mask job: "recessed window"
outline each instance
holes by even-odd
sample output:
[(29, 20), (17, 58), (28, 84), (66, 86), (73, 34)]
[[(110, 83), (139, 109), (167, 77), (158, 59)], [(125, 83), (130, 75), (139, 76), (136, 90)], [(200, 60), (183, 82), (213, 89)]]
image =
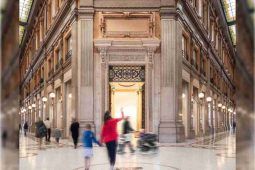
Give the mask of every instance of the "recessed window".
[(67, 51), (68, 53), (71, 49), (71, 36), (68, 36), (66, 40), (67, 47)]
[(187, 53), (187, 39), (183, 34), (182, 39), (182, 55), (183, 57), (188, 58)]

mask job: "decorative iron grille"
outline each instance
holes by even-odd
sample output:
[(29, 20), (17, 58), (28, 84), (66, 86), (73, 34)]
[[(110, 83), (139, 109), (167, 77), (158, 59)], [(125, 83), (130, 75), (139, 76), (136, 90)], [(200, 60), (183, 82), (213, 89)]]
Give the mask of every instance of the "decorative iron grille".
[(145, 80), (145, 66), (109, 66), (109, 81), (112, 82), (144, 82)]

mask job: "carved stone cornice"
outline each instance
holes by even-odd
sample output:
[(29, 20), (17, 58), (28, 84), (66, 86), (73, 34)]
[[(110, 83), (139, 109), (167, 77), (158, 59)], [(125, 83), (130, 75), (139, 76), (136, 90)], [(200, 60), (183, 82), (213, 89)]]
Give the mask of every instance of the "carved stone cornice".
[[(101, 59), (103, 63), (108, 61), (108, 55), (112, 57), (109, 57), (109, 60), (114, 61), (144, 61), (144, 57), (147, 53), (148, 61), (149, 62), (151, 63), (153, 59), (154, 54), (156, 50), (159, 46), (161, 42), (157, 39), (152, 39), (132, 40), (134, 41), (126, 40), (115, 40), (103, 39), (99, 39), (94, 41), (94, 46), (98, 49)], [(123, 55), (123, 52), (131, 52), (132, 54), (127, 55)], [(142, 53), (144, 53), (144, 56), (141, 54)], [(122, 54), (120, 56), (119, 52), (120, 53)], [(140, 54), (138, 55), (139, 52)]]

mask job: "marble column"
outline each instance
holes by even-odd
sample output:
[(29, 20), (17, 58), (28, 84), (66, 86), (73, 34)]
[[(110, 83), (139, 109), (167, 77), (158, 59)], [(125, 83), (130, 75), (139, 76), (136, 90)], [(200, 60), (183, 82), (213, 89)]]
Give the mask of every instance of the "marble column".
[(90, 123), (94, 127), (94, 95), (93, 68), (94, 70), (93, 53), (93, 10), (87, 10), (89, 11), (84, 10), (83, 13), (79, 13), (78, 16), (72, 26), (72, 36), (71, 47), (73, 52), (72, 59), (72, 89), (73, 93), (72, 102), (73, 111), (78, 119), (80, 123), (81, 129), (86, 125), (84, 124)]
[(182, 59), (181, 52), (181, 26), (177, 20), (173, 14), (173, 16), (168, 13), (162, 13), (161, 16), (161, 108), (159, 130), (159, 142), (180, 142), (184, 141), (185, 137), (184, 132), (184, 127), (182, 121), (180, 117), (181, 111), (180, 107), (181, 105), (181, 82), (182, 78), (181, 73), (182, 64), (181, 59)]

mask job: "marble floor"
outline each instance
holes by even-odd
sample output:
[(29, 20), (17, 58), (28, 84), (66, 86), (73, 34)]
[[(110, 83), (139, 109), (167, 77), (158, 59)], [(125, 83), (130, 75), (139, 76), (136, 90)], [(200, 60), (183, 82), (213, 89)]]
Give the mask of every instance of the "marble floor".
[[(127, 149), (125, 154), (117, 155), (116, 169), (123, 170), (234, 170), (235, 168), (236, 155), (235, 150), (236, 145), (235, 142), (235, 135), (228, 133), (221, 133), (210, 137), (195, 139), (197, 140), (191, 140), (184, 143), (174, 144), (161, 144), (158, 153), (149, 153), (145, 154), (137, 151), (132, 155)], [(38, 147), (38, 143), (35, 138), (31, 136), (29, 137), (20, 136), (20, 170), (80, 170), (84, 169), (83, 149), (81, 145), (77, 149), (73, 149), (72, 144), (70, 140), (61, 140), (60, 146), (54, 142), (48, 143), (44, 143), (40, 151)], [(94, 155), (91, 168), (93, 170), (109, 170), (108, 160), (105, 147), (100, 147), (94, 146)]]

